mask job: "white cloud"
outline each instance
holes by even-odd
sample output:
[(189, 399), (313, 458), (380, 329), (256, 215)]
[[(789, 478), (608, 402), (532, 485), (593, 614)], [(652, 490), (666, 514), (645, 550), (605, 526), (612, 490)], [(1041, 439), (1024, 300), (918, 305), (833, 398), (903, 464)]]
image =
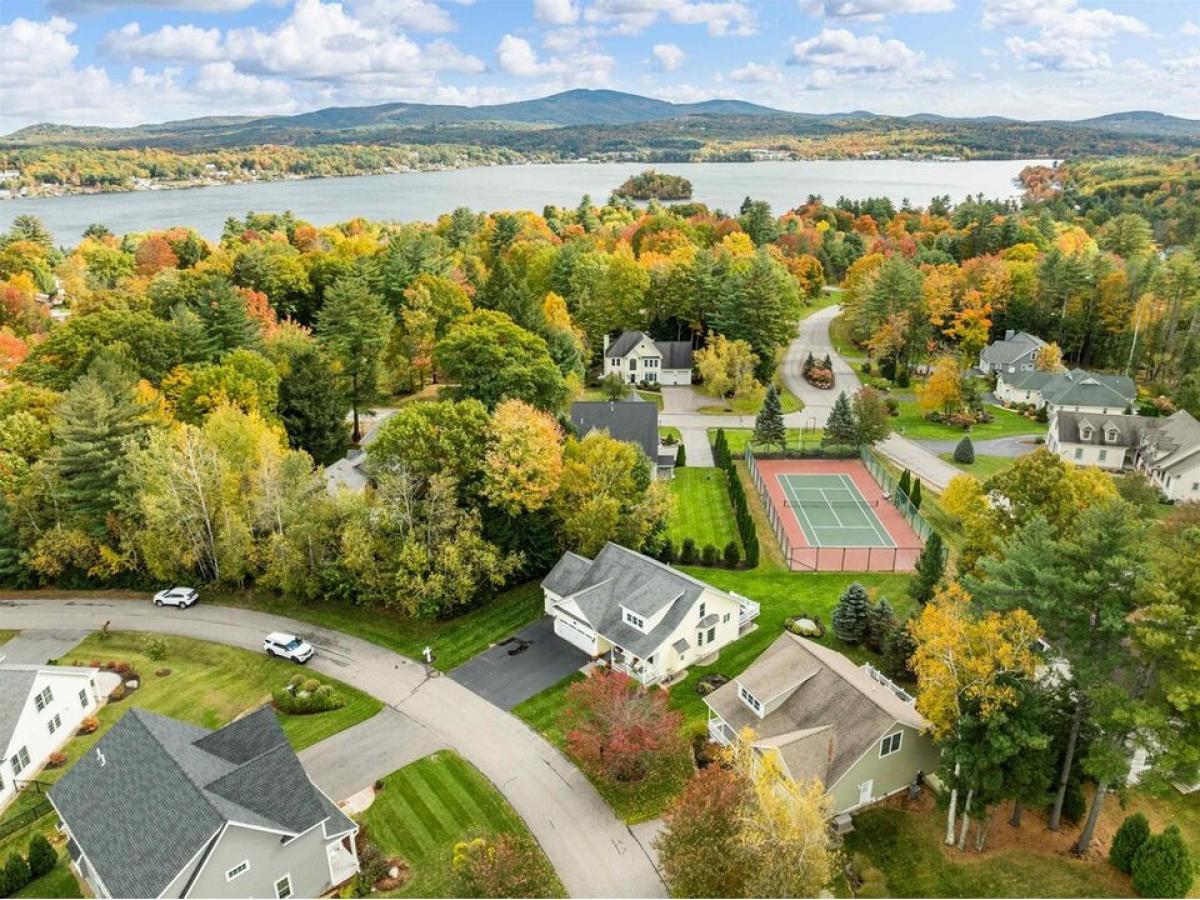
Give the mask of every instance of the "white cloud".
[(204, 29), (188, 24), (179, 26), (167, 25), (154, 32), (143, 33), (138, 22), (130, 22), (117, 31), (109, 32), (100, 46), (107, 55), (125, 59), (176, 61), (215, 61), (223, 58), (220, 29)]
[(572, 0), (534, 0), (533, 4), (534, 10), (534, 16), (537, 21), (550, 25), (569, 25), (575, 23), (579, 17), (579, 10)]
[(1074, 40), (1027, 40), (1020, 37), (1011, 37), (1005, 40), (1005, 46), (1013, 56), (1021, 60), (1025, 67), (1035, 70), (1082, 71), (1094, 69), (1108, 69), (1111, 65), (1111, 59), (1106, 51), (1094, 48), (1089, 42)]
[(209, 13), (218, 13), (239, 12), (257, 4), (262, 0), (49, 0), (47, 5), (51, 10), (68, 14), (95, 13), (132, 8), (132, 7), (169, 10), (184, 10)]
[(1179, 32), (1180, 35), (1191, 37), (1200, 36), (1200, 25), (1192, 21), (1188, 20), (1180, 27)]
[(877, 21), (889, 15), (949, 12), (955, 8), (955, 0), (801, 0), (800, 7), (810, 15), (828, 18), (841, 18)]
[(238, 72), (231, 61), (203, 64), (191, 84), (192, 89), (200, 94), (217, 99), (224, 103), (237, 103), (247, 112), (277, 112), (294, 108), (289, 87), (282, 80), (262, 78)]
[[(33, 78), (44, 72), (53, 72), (71, 65), (78, 52), (78, 47), (67, 38), (76, 28), (74, 23), (57, 15), (46, 21), (33, 21), (20, 17), (0, 27), (0, 74), (5, 82), (25, 77)], [(13, 95), (9, 94), (5, 104), (18, 100)]]
[(700, 2), (696, 0), (596, 0), (584, 13), (586, 21), (602, 24), (612, 24), (620, 34), (638, 34), (654, 24), (661, 18), (678, 25), (706, 25), (708, 33), (713, 36), (735, 35), (739, 37), (756, 33), (756, 19), (754, 11), (744, 0), (722, 0), (718, 2)]
[(728, 78), (733, 81), (741, 83), (760, 83), (780, 82), (784, 79), (782, 73), (776, 65), (763, 65), (749, 61), (745, 66), (735, 69), (728, 73)]
[(875, 35), (859, 36), (845, 29), (824, 29), (819, 35), (793, 44), (790, 63), (830, 69), (839, 72), (866, 73), (902, 70), (914, 66), (924, 58), (923, 54), (908, 47), (904, 42), (894, 39), (884, 41)]
[(595, 50), (581, 49), (572, 55), (569, 62), (555, 56), (542, 60), (527, 40), (510, 34), (504, 34), (496, 48), (497, 61), (502, 71), (509, 75), (520, 78), (552, 78), (550, 86), (554, 90), (569, 85), (607, 85), (615, 61), (612, 57)]
[(1062, 38), (1080, 40), (1104, 40), (1121, 34), (1144, 35), (1150, 32), (1149, 26), (1134, 17), (1100, 8), (1092, 9), (1079, 8), (1077, 0), (985, 0), (981, 22), (984, 28), (1003, 27), (1037, 27), (1046, 38)]
[(424, 33), (442, 33), (455, 30), (456, 25), (450, 14), (437, 4), (426, 0), (352, 0), (351, 5), (356, 18), (368, 24), (388, 25), (405, 30)]
[(677, 45), (673, 43), (655, 44), (651, 49), (661, 71), (668, 72), (674, 71), (680, 67), (686, 58), (685, 52)]

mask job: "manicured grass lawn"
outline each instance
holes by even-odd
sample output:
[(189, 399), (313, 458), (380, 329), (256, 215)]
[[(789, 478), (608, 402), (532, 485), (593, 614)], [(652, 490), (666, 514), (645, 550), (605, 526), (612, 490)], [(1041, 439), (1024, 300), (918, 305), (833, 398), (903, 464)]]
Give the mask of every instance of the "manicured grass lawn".
[[(699, 412), (711, 415), (757, 415), (763, 403), (756, 398), (742, 398), (723, 402), (714, 398), (712, 404), (700, 407)], [(794, 395), (784, 382), (782, 378), (776, 375), (774, 381), (780, 396), (782, 412), (786, 414), (802, 411), (804, 407), (803, 401)]]
[[(861, 853), (886, 875), (890, 897), (1116, 897), (1133, 896), (1128, 880), (1105, 862), (1089, 862), (1049, 853), (1037, 853), (1017, 847), (994, 850), (981, 855), (971, 853), (953, 854), (944, 851), (940, 840), (945, 814), (936, 809), (923, 813), (880, 807), (855, 815), (855, 831), (846, 837), (846, 853)], [(992, 829), (1008, 828), (1004, 822), (995, 822)]]
[[(149, 635), (114, 631), (106, 641), (93, 634), (59, 660), (64, 664), (116, 661), (128, 662), (142, 677), (142, 686), (122, 701), (106, 704), (98, 711), (99, 729), (91, 735), (73, 737), (63, 748), (69, 759), (65, 768), (43, 770), (37, 777), (44, 782), (55, 782), (130, 708), (135, 706), (207, 728), (216, 728), (269, 701), (272, 690), (285, 684), (293, 674), (307, 672), (299, 666), (261, 654), (219, 644), (168, 635), (159, 635), (168, 647), (166, 658), (158, 663), (149, 659), (144, 652)], [(332, 684), (347, 701), (345, 706), (327, 712), (295, 716), (277, 713), (280, 723), (292, 746), (298, 751), (376, 714), (382, 706), (378, 700), (334, 679), (313, 673), (320, 682)], [(12, 816), (34, 805), (41, 797), (24, 791), (5, 812)], [(154, 670), (165, 667), (172, 671), (167, 677), (157, 677)]]
[(976, 440), (1022, 435), (1046, 434), (1046, 426), (1009, 410), (994, 406), (986, 407), (994, 417), (992, 422), (972, 426), (968, 432), (964, 432), (960, 427), (927, 421), (914, 397), (903, 394), (893, 394), (899, 401), (899, 416), (891, 419), (893, 429), (906, 438), (956, 440), (967, 434)]
[[(633, 824), (659, 817), (677, 794), (681, 791), (694, 770), (689, 751), (665, 764), (659, 770), (650, 772), (643, 781), (633, 784), (619, 784), (588, 776), (595, 788), (618, 816), (628, 823)], [(567, 690), (574, 683), (585, 678), (581, 673), (574, 673), (558, 683), (526, 700), (513, 709), (513, 713), (566, 752), (566, 741), (560, 725), (560, 715), (564, 707)]]
[(669, 437), (674, 438), (677, 444), (681, 441), (682, 438), (680, 430), (676, 427), (672, 426), (659, 426), (659, 438), (661, 442)]
[[(607, 400), (608, 398), (599, 387), (586, 387), (578, 398), (580, 401), (592, 401)], [(663, 400), (661, 392), (657, 391), (636, 390), (632, 391), (642, 399), (648, 402), (654, 403), (660, 410), (663, 408)], [(633, 399), (631, 396), (625, 399)]]
[[(820, 443), (823, 429), (808, 429), (788, 428), (787, 433), (787, 446), (793, 448), (800, 446), (802, 437), (805, 445), (816, 445)], [(745, 446), (751, 440), (753, 433), (753, 428), (726, 428), (725, 433), (731, 452), (736, 456), (740, 456), (744, 451)], [(707, 433), (710, 444), (715, 443), (718, 429), (710, 428)]]
[(718, 468), (695, 468), (685, 467), (676, 469), (668, 488), (675, 499), (675, 509), (668, 526), (668, 535), (678, 549), (687, 537), (693, 538), (699, 550), (710, 544), (722, 552), (729, 541), (739, 541), (727, 490), (725, 472)]
[(537, 582), (530, 582), (499, 594), (481, 607), (454, 618), (442, 620), (416, 620), (383, 610), (336, 603), (296, 603), (265, 594), (235, 593), (222, 595), (206, 594), (205, 601), (250, 608), (293, 618), (319, 626), (343, 631), (415, 659), (419, 658), (425, 646), (432, 646), (436, 655), (435, 666), (444, 671), (451, 669), (540, 617), (543, 612), (543, 594)]
[(938, 453), (939, 457), (962, 471), (972, 475), (981, 481), (1009, 468), (1017, 459), (1013, 457), (986, 455), (976, 455), (973, 463), (969, 464), (958, 463), (953, 458), (953, 453)]
[(83, 894), (79, 884), (67, 864), (67, 860), (64, 855), (56, 867), (48, 873), (40, 878), (33, 881), (23, 889), (12, 895), (16, 898), (40, 898), (44, 900), (51, 898), (82, 898)]
[(829, 330), (831, 344), (836, 352), (850, 363), (856, 366), (867, 359), (866, 352), (854, 345), (850, 333), (850, 325), (844, 312), (831, 320)]
[[(369, 836), (388, 856), (404, 857), (412, 868), (412, 877), (394, 896), (417, 897), (459, 897), (462, 893), (451, 866), (453, 847), (458, 842), (478, 836), (511, 834), (533, 842), (522, 820), (487, 779), (455, 753), (442, 750), (394, 772), (383, 779), (383, 788), (360, 818)], [(543, 889), (536, 896), (555, 897), (565, 896), (565, 891), (549, 862), (539, 850), (539, 881)]]

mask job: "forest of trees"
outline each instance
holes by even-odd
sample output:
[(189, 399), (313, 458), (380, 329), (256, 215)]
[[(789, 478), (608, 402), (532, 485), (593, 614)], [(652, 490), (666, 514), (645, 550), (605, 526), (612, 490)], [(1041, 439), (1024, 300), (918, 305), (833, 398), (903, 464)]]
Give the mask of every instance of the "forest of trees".
[(693, 189), (690, 181), (681, 176), (658, 172), (651, 169), (630, 177), (612, 192), (615, 197), (639, 200), (686, 200), (691, 198)]

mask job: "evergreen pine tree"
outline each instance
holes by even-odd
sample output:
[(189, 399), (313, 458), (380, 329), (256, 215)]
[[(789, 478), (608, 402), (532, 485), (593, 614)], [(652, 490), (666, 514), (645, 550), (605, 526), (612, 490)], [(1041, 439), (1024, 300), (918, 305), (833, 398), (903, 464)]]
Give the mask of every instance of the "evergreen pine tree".
[(909, 660), (917, 648), (908, 627), (910, 619), (903, 622), (894, 622), (884, 638), (882, 652), (884, 672), (892, 679), (910, 679), (914, 676), (909, 667)]
[(906, 498), (910, 497), (912, 488), (911, 481), (912, 477), (910, 471), (906, 468), (898, 480), (898, 489)]
[(43, 834), (37, 833), (30, 840), (28, 847), (28, 863), (32, 878), (36, 879), (50, 872), (57, 864), (57, 854)]
[(676, 453), (676, 462), (675, 464), (677, 468), (682, 468), (686, 466), (686, 449), (684, 444), (680, 443)]
[(1149, 837), (1134, 854), (1131, 866), (1133, 887), (1140, 896), (1158, 898), (1182, 898), (1188, 895), (1194, 879), (1194, 873), (1187, 846), (1177, 825), (1171, 824), (1162, 834)]
[(822, 368), (832, 372), (832, 367), (831, 356), (827, 353), (824, 358), (822, 362)]
[(257, 325), (248, 314), (245, 299), (231, 284), (222, 280), (206, 287), (198, 299), (197, 306), (198, 314), (205, 327), (205, 355), (208, 360), (217, 360), (228, 351), (258, 343), (258, 332)]
[(306, 450), (318, 464), (329, 464), (344, 455), (349, 434), (345, 419), (350, 404), (336, 382), (324, 355), (314, 346), (305, 346), (290, 354), (286, 372), (280, 379), (278, 411), (292, 446)]
[(1149, 838), (1151, 833), (1148, 821), (1141, 812), (1126, 817), (1113, 838), (1109, 853), (1109, 859), (1116, 868), (1127, 874), (1131, 871), (1133, 858), (1142, 845)]
[(865, 588), (859, 582), (854, 582), (842, 594), (832, 616), (832, 625), (835, 635), (844, 642), (851, 644), (859, 644), (864, 640), (867, 634), (869, 613), (871, 604)]
[(106, 519), (120, 498), (118, 484), (128, 458), (126, 443), (139, 438), (146, 430), (146, 406), (138, 401), (135, 392), (137, 381), (136, 368), (120, 355), (103, 351), (68, 391), (58, 409), (53, 428), (57, 446), (50, 460), (57, 477), (59, 507), (69, 513), (80, 527), (95, 534), (102, 534), (106, 528)]
[(886, 598), (881, 598), (878, 603), (870, 605), (868, 609), (866, 642), (871, 649), (881, 653), (887, 636), (895, 621), (894, 613)]
[(782, 408), (777, 388), (772, 383), (768, 388), (763, 404), (756, 417), (753, 438), (754, 442), (768, 447), (777, 445), (782, 453), (786, 447), (786, 429), (784, 423)]
[(912, 493), (910, 499), (915, 510), (919, 510), (922, 502), (921, 482), (919, 478), (915, 478), (913, 482)]
[(973, 464), (975, 460), (975, 455), (972, 441), (969, 435), (964, 435), (956, 447), (953, 453), (953, 461), (963, 464)]
[(909, 596), (920, 605), (924, 605), (932, 599), (936, 586), (943, 576), (945, 566), (943, 541), (935, 530), (927, 540), (918, 559), (914, 576), (908, 586)]
[(802, 373), (806, 376), (816, 365), (814, 357), (810, 350), (804, 362)]
[(857, 432), (857, 425), (849, 398), (843, 390), (838, 396), (834, 403), (825, 426), (822, 442), (826, 444), (839, 445), (851, 445), (855, 443)]

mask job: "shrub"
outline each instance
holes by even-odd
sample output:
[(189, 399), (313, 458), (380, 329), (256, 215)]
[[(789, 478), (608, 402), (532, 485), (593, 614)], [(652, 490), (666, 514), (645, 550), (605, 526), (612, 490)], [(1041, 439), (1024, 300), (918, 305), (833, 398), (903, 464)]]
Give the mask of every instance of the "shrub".
[(64, 752), (58, 751), (48, 754), (46, 765), (49, 769), (60, 768), (66, 765), (67, 760), (67, 756)]
[(299, 690), (307, 679), (307, 676), (298, 673), (291, 677), (288, 682), (288, 686)]
[(857, 644), (863, 641), (867, 633), (870, 602), (865, 588), (859, 582), (854, 582), (842, 594), (832, 616), (832, 624), (835, 635), (846, 643)]
[(1162, 834), (1149, 837), (1136, 852), (1132, 860), (1131, 873), (1134, 888), (1141, 896), (1151, 898), (1181, 898), (1187, 896), (1194, 879), (1194, 872), (1188, 851), (1177, 825), (1171, 825)]
[(961, 464), (973, 464), (975, 460), (975, 455), (972, 441), (969, 436), (964, 436), (957, 445), (953, 453), (953, 460)]
[(26, 860), (17, 852), (8, 857), (4, 869), (7, 893), (11, 895), (18, 892), (30, 883), (32, 879), (30, 868)]
[(346, 699), (330, 685), (323, 685), (310, 679), (316, 686), (311, 690), (298, 691), (289, 686), (282, 687), (274, 691), (272, 695), (275, 706), (284, 713), (292, 715), (305, 715), (318, 713), (340, 708), (346, 704)]
[(716, 547), (711, 544), (708, 544), (703, 547), (701, 559), (704, 566), (713, 566), (717, 565), (719, 558), (719, 552)]
[(890, 416), (895, 417), (899, 416), (900, 412), (900, 405), (899, 400), (893, 397), (886, 397), (885, 402)]
[(101, 661), (97, 659), (93, 659), (88, 662), (89, 667), (98, 669), (102, 667)]
[(691, 565), (696, 563), (698, 555), (695, 539), (688, 537), (683, 540), (679, 556), (680, 563), (687, 565)]
[(508, 833), (486, 838), (479, 837), (455, 844), (452, 854), (452, 867), (466, 896), (487, 898), (534, 897), (543, 895), (544, 866), (532, 841)]
[(155, 670), (155, 675), (158, 677), (165, 677), (169, 676), (172, 672), (171, 668), (165, 667), (160, 667)]
[(302, 690), (308, 693), (313, 693), (321, 686), (321, 682), (314, 678), (309, 678), (304, 682)]
[(98, 719), (93, 716), (86, 716), (81, 722), (78, 731), (79, 734), (84, 735), (92, 734), (98, 729), (99, 725)]
[(676, 455), (676, 466), (681, 468), (686, 466), (686, 447), (680, 442)]
[(39, 878), (53, 870), (58, 863), (58, 855), (44, 835), (39, 833), (31, 838), (28, 847), (28, 863), (32, 879)]
[(157, 635), (146, 640), (144, 651), (145, 655), (151, 660), (157, 662), (161, 662), (166, 658), (168, 651), (168, 646), (165, 640)]
[(1086, 810), (1086, 802), (1080, 780), (1073, 776), (1068, 783), (1064, 798), (1062, 813), (1063, 819), (1071, 824), (1077, 824), (1081, 821)]
[(119, 684), (113, 688), (108, 697), (109, 702), (117, 702), (124, 699), (127, 693), (124, 684)]
[(741, 555), (740, 550), (736, 541), (732, 540), (726, 544), (723, 553), (724, 563), (731, 568), (736, 567), (740, 560)]
[(1116, 868), (1128, 875), (1131, 871), (1133, 858), (1138, 850), (1151, 834), (1148, 819), (1140, 812), (1126, 817), (1113, 838), (1109, 853), (1109, 859)]
[(662, 562), (669, 564), (675, 561), (676, 554), (673, 542), (668, 538), (664, 538), (658, 554), (658, 559)]

